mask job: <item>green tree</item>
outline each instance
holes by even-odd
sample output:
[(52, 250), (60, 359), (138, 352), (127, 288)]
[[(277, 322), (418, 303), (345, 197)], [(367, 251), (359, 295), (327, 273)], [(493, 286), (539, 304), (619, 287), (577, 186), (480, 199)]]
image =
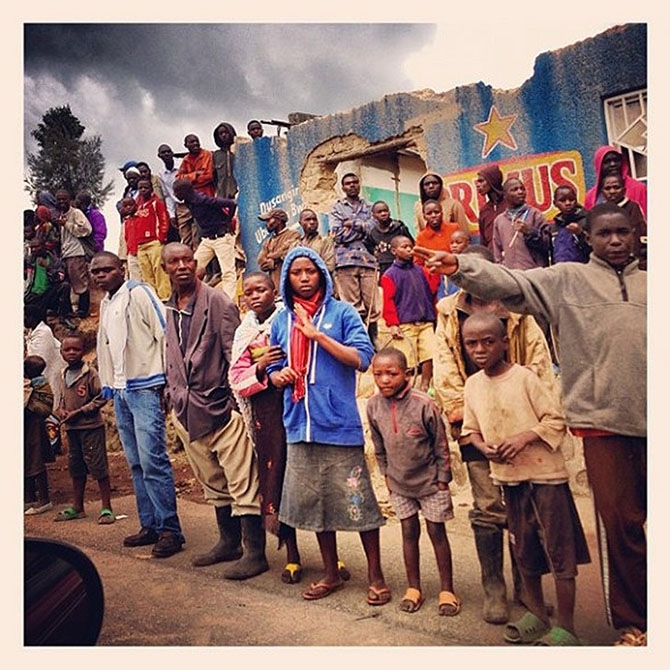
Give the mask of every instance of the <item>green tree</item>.
[(109, 196), (113, 189), (113, 180), (103, 184), (105, 161), (101, 150), (102, 140), (98, 134), (88, 138), (83, 137), (85, 128), (71, 110), (68, 104), (64, 106), (51, 108), (43, 115), (41, 123), (30, 134), (38, 143), (38, 152), (27, 155), (28, 174), (25, 180), (25, 190), (34, 196), (38, 191), (46, 190), (53, 193), (62, 188), (69, 190), (73, 195), (80, 191), (85, 190), (89, 192), (95, 205), (101, 207)]

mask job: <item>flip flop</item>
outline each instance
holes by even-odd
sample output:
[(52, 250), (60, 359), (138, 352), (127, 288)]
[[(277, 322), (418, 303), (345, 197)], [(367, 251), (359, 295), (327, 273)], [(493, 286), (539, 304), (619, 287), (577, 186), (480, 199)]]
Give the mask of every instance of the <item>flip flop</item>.
[(543, 622), (535, 615), (528, 610), (517, 622), (506, 624), (506, 631), (503, 638), (507, 643), (520, 644), (532, 643), (539, 639), (549, 631), (549, 626)]
[(116, 518), (114, 514), (111, 510), (107, 508), (103, 508), (98, 516), (97, 523), (101, 525), (107, 525), (115, 523)]
[(38, 507), (32, 506), (25, 510), (24, 515), (29, 516), (36, 515), (44, 513), (52, 509), (54, 505), (50, 501)]
[(317, 600), (328, 596), (343, 586), (344, 582), (339, 582), (335, 584), (328, 584), (324, 582), (316, 582), (311, 584), (309, 589), (302, 594), (304, 599), (309, 600)]
[(420, 590), (415, 588), (409, 587), (406, 591), (401, 600), (399, 606), (400, 611), (408, 613), (414, 613), (418, 611), (423, 603), (424, 599)]
[(373, 606), (379, 606), (384, 605), (391, 601), (392, 596), (390, 589), (386, 586), (379, 588), (370, 585), (368, 588), (366, 600), (367, 604)]
[(578, 638), (564, 628), (558, 626), (554, 626), (543, 636), (532, 644), (535, 646), (581, 646), (582, 644)]
[(447, 591), (440, 591), (438, 598), (438, 611), (441, 616), (455, 616), (459, 614), (461, 610), (461, 600), (453, 592)]
[(54, 521), (58, 522), (63, 521), (69, 521), (84, 518), (88, 515), (83, 511), (79, 511), (79, 512), (72, 507), (68, 507), (61, 511), (54, 517)]
[(293, 584), (301, 582), (302, 573), (302, 569), (300, 564), (296, 563), (287, 563), (284, 568), (281, 575), (281, 582), (288, 584)]

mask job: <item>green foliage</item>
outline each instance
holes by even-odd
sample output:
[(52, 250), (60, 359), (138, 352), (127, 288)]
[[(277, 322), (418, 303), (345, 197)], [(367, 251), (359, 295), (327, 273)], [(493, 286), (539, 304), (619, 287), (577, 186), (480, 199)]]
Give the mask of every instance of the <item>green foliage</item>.
[(31, 132), (31, 136), (37, 141), (39, 148), (36, 153), (27, 155), (28, 174), (25, 180), (25, 190), (34, 196), (37, 192), (45, 190), (53, 193), (62, 188), (69, 190), (73, 195), (84, 189), (90, 193), (94, 204), (98, 207), (102, 206), (113, 190), (113, 180), (103, 184), (104, 177), (105, 161), (101, 150), (102, 140), (98, 134), (89, 138), (83, 138), (85, 128), (71, 111), (69, 105), (49, 109), (42, 117), (42, 122)]

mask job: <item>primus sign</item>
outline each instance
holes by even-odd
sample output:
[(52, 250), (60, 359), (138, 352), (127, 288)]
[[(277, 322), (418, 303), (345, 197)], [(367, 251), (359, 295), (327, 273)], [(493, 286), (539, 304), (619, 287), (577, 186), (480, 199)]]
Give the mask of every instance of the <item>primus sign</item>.
[[(579, 151), (566, 151), (530, 155), (498, 161), (504, 180), (514, 177), (521, 179), (527, 191), (527, 203), (541, 211), (548, 220), (552, 220), (557, 211), (552, 203), (555, 187), (566, 185), (571, 186), (576, 190), (579, 202), (583, 203), (586, 191), (582, 159)], [(475, 181), (478, 172), (491, 163), (484, 163), (461, 171), (443, 176), (444, 184), (453, 198), (459, 201), (464, 207), (469, 221), (476, 226), (480, 209), (485, 200), (476, 192)]]

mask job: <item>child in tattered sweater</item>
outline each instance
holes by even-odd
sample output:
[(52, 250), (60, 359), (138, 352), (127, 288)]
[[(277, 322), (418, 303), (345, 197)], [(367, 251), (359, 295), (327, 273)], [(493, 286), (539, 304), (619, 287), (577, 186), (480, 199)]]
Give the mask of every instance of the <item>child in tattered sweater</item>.
[[(532, 370), (505, 360), (509, 342), (503, 322), (494, 314), (479, 312), (467, 317), (462, 327), (462, 338), (467, 355), (480, 370), (466, 379), (464, 390), (464, 416), (462, 432), (491, 462), (491, 479), (503, 488), (511, 543), (522, 579), (524, 602), (530, 610), (517, 621), (506, 625), (505, 641), (518, 644), (533, 643), (545, 646), (580, 646), (574, 626), (575, 582), (577, 565), (591, 562), (582, 527), (568, 483), (568, 474), (560, 447), (566, 428), (559, 401)], [(551, 572), (554, 579), (558, 606), (557, 625), (551, 627), (542, 592), (542, 575)]]

